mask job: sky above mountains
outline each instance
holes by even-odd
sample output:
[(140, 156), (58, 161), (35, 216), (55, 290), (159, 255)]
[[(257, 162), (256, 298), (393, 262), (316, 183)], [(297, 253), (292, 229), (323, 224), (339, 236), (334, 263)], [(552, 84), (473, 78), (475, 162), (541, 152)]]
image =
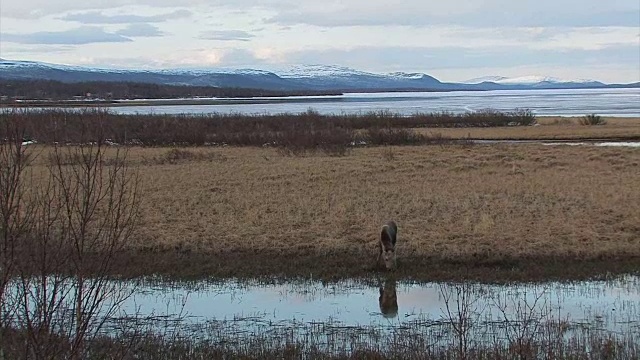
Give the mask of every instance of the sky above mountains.
[(487, 0), (409, 1), (387, 0), (312, 1), (296, 0), (184, 0), (179, 2), (164, 0), (19, 0), (0, 0), (0, 58), (30, 60), (75, 65), (122, 68), (249, 67), (269, 70), (292, 64), (334, 64), (375, 72), (424, 72), (446, 81), (458, 81), (486, 75), (519, 76), (537, 74), (567, 79), (590, 78), (602, 81), (627, 83), (640, 81), (640, 0)]

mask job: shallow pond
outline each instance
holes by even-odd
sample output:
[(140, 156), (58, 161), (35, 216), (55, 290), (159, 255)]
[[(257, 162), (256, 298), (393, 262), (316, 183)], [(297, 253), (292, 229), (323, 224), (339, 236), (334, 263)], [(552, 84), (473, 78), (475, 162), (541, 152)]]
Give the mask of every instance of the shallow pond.
[(627, 275), (607, 280), (568, 283), (560, 282), (502, 285), (467, 283), (425, 283), (397, 282), (390, 278), (376, 280), (369, 282), (343, 282), (326, 284), (321, 282), (300, 282), (278, 283), (228, 281), (222, 283), (202, 281), (185, 283), (165, 282), (158, 279), (145, 279), (138, 282), (138, 288), (123, 305), (122, 310), (129, 314), (148, 315), (179, 319), (185, 324), (197, 324), (212, 321), (225, 321), (244, 322), (248, 325), (290, 322), (300, 324), (329, 323), (352, 327), (399, 327), (415, 322), (449, 323), (462, 317), (467, 318), (478, 327), (516, 322), (565, 323), (595, 328), (614, 333), (619, 332), (640, 331), (640, 276)]
[[(419, 283), (407, 281), (395, 281), (393, 277), (341, 282), (258, 280), (249, 281), (231, 280), (170, 281), (151, 277), (130, 281), (114, 280), (103, 283), (87, 279), (86, 292), (98, 285), (103, 288), (94, 294), (106, 294), (96, 309), (114, 301), (118, 304), (108, 315), (101, 310), (89, 326), (97, 326), (94, 332), (116, 337), (146, 333), (171, 348), (176, 341), (190, 349), (219, 348), (230, 354), (250, 354), (257, 349), (281, 349), (296, 344), (304, 350), (343, 354), (362, 349), (394, 354), (456, 349), (460, 352), (470, 348), (510, 351), (525, 344), (536, 344), (530, 350), (535, 354), (591, 351), (592, 347), (613, 342), (628, 354), (636, 354), (640, 343), (640, 276), (630, 274), (592, 281), (497, 284), (471, 283)], [(73, 325), (75, 288), (70, 278), (53, 278), (27, 281), (27, 299), (43, 295), (42, 281), (46, 281), (49, 294), (57, 287), (60, 314), (52, 316), (62, 324)], [(26, 320), (39, 317), (41, 308), (36, 303), (23, 307), (18, 282), (15, 287), (17, 307), (5, 306), (5, 319), (23, 328)]]

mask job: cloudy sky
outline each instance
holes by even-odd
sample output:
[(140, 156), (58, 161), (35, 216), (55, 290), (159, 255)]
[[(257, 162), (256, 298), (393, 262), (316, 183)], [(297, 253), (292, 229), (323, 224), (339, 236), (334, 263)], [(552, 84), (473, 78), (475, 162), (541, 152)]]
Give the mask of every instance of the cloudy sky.
[(459, 81), (486, 75), (518, 76), (545, 75), (568, 79), (587, 78), (610, 82), (640, 82), (640, 0), (634, 0), (366, 0), (181, 0), (0, 0), (0, 57), (5, 59), (42, 61), (62, 64), (125, 68), (236, 67), (275, 69), (294, 64), (332, 64), (380, 73), (393, 71), (424, 72), (446, 81)]

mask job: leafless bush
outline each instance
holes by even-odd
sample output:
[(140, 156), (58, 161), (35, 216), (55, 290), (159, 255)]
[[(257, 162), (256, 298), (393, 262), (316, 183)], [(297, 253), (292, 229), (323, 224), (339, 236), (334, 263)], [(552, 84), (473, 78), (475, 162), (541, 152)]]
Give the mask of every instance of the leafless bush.
[[(529, 110), (518, 110), (511, 112), (488, 110), (458, 114), (444, 112), (438, 113), (417, 113), (409, 116), (383, 111), (349, 115), (322, 115), (314, 111), (297, 114), (274, 114), (252, 115), (241, 114), (171, 115), (118, 115), (102, 109), (64, 110), (14, 110), (0, 111), (0, 118), (20, 118), (29, 131), (25, 135), (41, 143), (52, 144), (56, 142), (71, 144), (109, 139), (113, 143), (125, 145), (163, 146), (175, 146), (223, 144), (238, 146), (260, 146), (296, 135), (303, 136), (303, 143), (321, 138), (335, 148), (337, 134), (351, 131), (372, 129), (371, 137), (380, 142), (394, 140), (409, 143), (421, 142), (420, 136), (406, 129), (417, 128), (518, 126), (533, 125), (536, 117)], [(0, 128), (0, 138), (6, 137)], [(404, 129), (398, 131), (389, 129)]]
[[(69, 147), (55, 146), (44, 176), (35, 174), (25, 161), (28, 153), (22, 143), (25, 129), (15, 124), (14, 129), (0, 151), (0, 184), (3, 188), (0, 207), (2, 218), (2, 300), (0, 310), (2, 316), (0, 350), (24, 358), (42, 359), (51, 358), (84, 359), (87, 350), (85, 344), (100, 334), (105, 321), (118, 309), (120, 304), (129, 294), (107, 277), (113, 273), (113, 259), (130, 238), (138, 217), (139, 187), (137, 175), (126, 163), (127, 151), (118, 149), (110, 156), (106, 155), (104, 141), (86, 142), (82, 145)], [(95, 132), (87, 132), (87, 136), (95, 136)]]
[(12, 277), (16, 273), (17, 263), (17, 254), (21, 243), (29, 233), (33, 215), (31, 200), (29, 191), (31, 187), (30, 178), (24, 174), (34, 156), (22, 144), (25, 134), (25, 130), (21, 125), (19, 119), (14, 119), (3, 118), (0, 124), (5, 135), (4, 140), (0, 146), (0, 328), (6, 326), (7, 321), (16, 310), (15, 305), (9, 298), (8, 290)]
[(371, 128), (366, 130), (363, 140), (368, 144), (373, 145), (417, 145), (425, 142), (426, 137), (411, 129), (401, 128)]
[(579, 119), (579, 123), (582, 125), (592, 126), (599, 125), (604, 125), (608, 122), (602, 116), (595, 114), (588, 114)]
[(457, 359), (466, 359), (469, 355), (469, 350), (472, 345), (473, 338), (471, 331), (475, 325), (474, 320), (479, 314), (483, 313), (486, 306), (482, 305), (480, 293), (472, 284), (467, 283), (456, 285), (440, 285), (440, 294), (444, 300), (445, 308), (443, 310), (445, 321), (451, 326), (456, 340)]
[(287, 155), (292, 155), (297, 156), (320, 151), (333, 156), (343, 156), (347, 154), (350, 144), (353, 142), (354, 134), (352, 130), (336, 127), (325, 129), (317, 129), (301, 126), (279, 133), (275, 140), (275, 143), (281, 153)]

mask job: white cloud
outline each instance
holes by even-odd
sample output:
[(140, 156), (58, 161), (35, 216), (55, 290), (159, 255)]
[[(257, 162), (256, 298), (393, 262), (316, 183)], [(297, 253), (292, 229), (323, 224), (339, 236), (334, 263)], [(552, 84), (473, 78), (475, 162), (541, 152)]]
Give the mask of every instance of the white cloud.
[(205, 31), (200, 34), (199, 38), (206, 40), (233, 41), (248, 41), (255, 36), (248, 32), (241, 30), (214, 30), (210, 31)]
[(185, 18), (189, 17), (193, 14), (190, 11), (183, 9), (158, 15), (145, 15), (123, 14), (109, 15), (99, 11), (94, 11), (68, 14), (64, 16), (59, 17), (60, 20), (77, 22), (85, 24), (119, 24), (163, 22), (169, 20)]
[(154, 37), (163, 36), (163, 32), (159, 31), (158, 27), (148, 24), (140, 24), (137, 23), (128, 25), (125, 29), (120, 30), (116, 33), (123, 36), (132, 37)]
[(410, 1), (354, 0), (348, 1), (333, 0), (320, 2), (301, 1), (299, 5), (279, 12), (267, 20), (283, 25), (303, 24), (327, 27), (342, 26), (378, 26), (393, 25), (410, 26), (457, 25), (471, 27), (522, 27), (555, 26), (587, 27), (600, 26), (627, 26), (632, 27), (640, 25), (640, 3), (635, 0), (612, 0), (604, 4), (599, 0), (547, 0), (527, 1), (497, 0), (473, 1), (469, 0), (427, 1), (416, 2)]
[(102, 28), (90, 26), (85, 26), (63, 31), (46, 31), (30, 33), (8, 33), (2, 34), (3, 41), (26, 44), (56, 44), (79, 45), (94, 43), (117, 42), (129, 42), (133, 40), (119, 34), (107, 32)]

